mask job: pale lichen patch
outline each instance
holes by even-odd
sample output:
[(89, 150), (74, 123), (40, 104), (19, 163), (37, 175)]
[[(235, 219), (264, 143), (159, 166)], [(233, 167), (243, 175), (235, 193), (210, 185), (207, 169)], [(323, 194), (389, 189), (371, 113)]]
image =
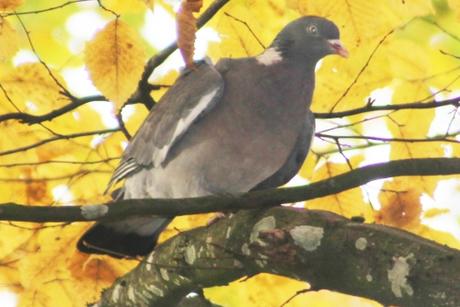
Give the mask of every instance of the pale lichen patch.
[(160, 268), (160, 274), (163, 279), (163, 280), (168, 281), (170, 280), (168, 272), (165, 268)]
[(276, 226), (276, 221), (274, 217), (272, 216), (267, 216), (269, 217), (265, 217), (256, 223), (253, 228), (251, 232), (249, 240), (251, 244), (256, 242), (261, 246), (266, 246), (267, 244), (261, 240), (259, 238), (259, 233), (262, 231), (266, 231), (274, 229)]
[(81, 214), (85, 219), (89, 220), (93, 220), (102, 217), (107, 214), (108, 210), (109, 210), (108, 206), (104, 205), (88, 205), (86, 206), (82, 206), (81, 209)]
[(307, 251), (313, 251), (317, 249), (320, 245), (324, 234), (324, 229), (320, 227), (311, 226), (307, 225), (300, 225), (302, 226), (297, 226), (290, 230), (289, 232), (294, 241), (294, 243), (302, 248)]
[(226, 237), (225, 235), (226, 239), (228, 239), (230, 238), (230, 236), (232, 228), (230, 227), (228, 227), (226, 233)]
[(120, 284), (116, 284), (112, 292), (111, 298), (112, 302), (117, 303), (120, 297), (120, 291), (122, 287)]
[(164, 294), (163, 290), (159, 288), (154, 285), (151, 284), (146, 286), (147, 290), (148, 290), (155, 295), (159, 297), (163, 297), (164, 295)]
[(173, 283), (178, 286), (182, 285), (181, 284), (180, 280), (177, 278), (175, 279), (173, 279)]
[(445, 300), (447, 296), (445, 292), (437, 292), (433, 294), (429, 294), (429, 296), (438, 300), (441, 299), (441, 300)]
[(247, 255), (246, 256), (250, 255), (251, 252), (247, 243), (244, 243), (241, 248), (243, 255)]
[(136, 301), (136, 299), (134, 291), (134, 287), (130, 286), (129, 286), (127, 291), (127, 295), (129, 300), (135, 303)]
[(151, 271), (152, 265), (154, 258), (154, 254), (156, 253), (152, 252), (147, 258), (145, 261), (146, 261), (146, 269), (147, 271)]
[(233, 262), (233, 266), (237, 268), (242, 268), (244, 267), (242, 263), (238, 260), (235, 259)]
[(185, 251), (185, 260), (187, 264), (192, 265), (195, 261), (197, 257), (196, 256), (196, 250), (194, 245), (188, 245)]
[(355, 242), (355, 248), (361, 251), (365, 250), (367, 247), (368, 243), (366, 238), (362, 237), (359, 237)]
[(404, 292), (405, 293), (410, 296), (414, 295), (414, 291), (412, 287), (409, 283), (407, 279), (409, 275), (410, 271), (410, 265), (408, 262), (409, 259), (414, 258), (414, 256), (411, 252), (407, 257), (393, 257), (394, 262), (393, 267), (387, 271), (388, 279), (391, 285), (391, 289), (394, 295), (399, 298), (403, 297)]

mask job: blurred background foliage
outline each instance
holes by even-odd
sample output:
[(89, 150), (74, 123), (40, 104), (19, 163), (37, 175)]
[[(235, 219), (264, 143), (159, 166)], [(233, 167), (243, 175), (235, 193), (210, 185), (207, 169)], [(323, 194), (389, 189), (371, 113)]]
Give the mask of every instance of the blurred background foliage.
[[(101, 203), (110, 200), (102, 192), (128, 141), (120, 126), (122, 120), (130, 134), (134, 133), (149, 111), (141, 104), (123, 105), (136, 87), (146, 61), (175, 40), (175, 14), (180, 0), (82, 0), (78, 1), (34, 0), (0, 0), (0, 201), (45, 206)], [(302, 15), (321, 15), (339, 24), (343, 41), (350, 51), (350, 58), (327, 57), (318, 64), (313, 110), (318, 113), (343, 111), (370, 105), (374, 106), (439, 101), (460, 96), (460, 0), (336, 0), (232, 0), (197, 34), (196, 57), (207, 55), (214, 61), (222, 57), (254, 56), (261, 52), (285, 24)], [(0, 303), (23, 306), (82, 306), (98, 298), (100, 290), (110, 285), (114, 279), (135, 266), (138, 262), (79, 254), (74, 243), (88, 226), (82, 223), (63, 224), (1, 223), (0, 228)], [(460, 157), (460, 123), (457, 106), (451, 105), (438, 108), (372, 112), (363, 112), (352, 116), (317, 120), (317, 130), (320, 134), (300, 173), (290, 184), (302, 184), (327, 178), (360, 166), (397, 159), (427, 157)], [(348, 217), (361, 216), (368, 222), (376, 222), (403, 228), (452, 247), (460, 248), (460, 176), (402, 178), (373, 182), (360, 188), (295, 205), (333, 211)], [(227, 286), (206, 289), (205, 293), (213, 302), (226, 306), (279, 306), (300, 290), (308, 288), (308, 284), (280, 277), (263, 274)], [(303, 293), (295, 297), (287, 306), (380, 306), (368, 300), (325, 291)], [(6, 119), (2, 115), (19, 112), (34, 115), (43, 115), (72, 103), (72, 97), (91, 101), (50, 120), (32, 124)], [(182, 65), (177, 51), (150, 76), (151, 84), (172, 85)], [(163, 235), (163, 240), (184, 230), (205, 224), (209, 214), (177, 218)], [(150, 92), (156, 100), (165, 92), (166, 88)], [(213, 2), (205, 0), (204, 9)]]

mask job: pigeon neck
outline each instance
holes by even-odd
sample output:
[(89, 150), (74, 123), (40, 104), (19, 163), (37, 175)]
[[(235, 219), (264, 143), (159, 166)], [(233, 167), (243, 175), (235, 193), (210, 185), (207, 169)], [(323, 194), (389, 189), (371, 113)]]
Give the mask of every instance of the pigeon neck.
[(314, 69), (317, 63), (324, 55), (317, 54), (312, 50), (307, 50), (299, 51), (298, 48), (293, 47), (294, 43), (292, 40), (276, 38), (272, 43), (266, 50), (262, 55), (266, 53), (273, 54), (275, 50), (280, 61), (283, 60), (286, 62), (292, 62), (296, 65), (308, 70)]
[(314, 70), (317, 60), (310, 60), (310, 57), (306, 56), (298, 57), (292, 55), (282, 49), (279, 49), (276, 45), (272, 45), (259, 55), (256, 58), (257, 63), (268, 68), (272, 66), (288, 65), (294, 64), (293, 66), (301, 70), (306, 71)]
[(283, 60), (282, 53), (275, 47), (269, 47), (262, 53), (258, 56), (256, 58), (257, 62), (262, 65), (267, 66), (271, 66), (281, 62)]

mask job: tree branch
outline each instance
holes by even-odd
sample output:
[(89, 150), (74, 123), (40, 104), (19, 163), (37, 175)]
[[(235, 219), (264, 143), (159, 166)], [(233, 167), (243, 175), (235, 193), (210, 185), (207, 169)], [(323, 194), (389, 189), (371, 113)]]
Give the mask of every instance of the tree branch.
[(196, 198), (174, 199), (138, 199), (122, 200), (111, 203), (110, 206), (104, 205), (50, 207), (44, 206), (30, 206), (7, 203), (0, 205), (0, 220), (36, 222), (61, 222), (94, 221), (99, 220), (110, 221), (124, 219), (129, 216), (150, 214), (157, 215), (168, 215), (173, 216), (222, 211), (229, 212), (241, 209), (256, 209), (273, 207), (280, 204), (298, 202), (335, 194), (353, 188), (358, 187), (373, 180), (398, 176), (427, 176), (460, 174), (460, 158), (428, 158), (424, 159), (409, 159), (385, 162), (359, 168), (340, 175), (304, 186), (258, 191), (232, 196), (209, 196)]
[(10, 120), (18, 120), (23, 123), (32, 124), (40, 123), (46, 121), (51, 120), (62, 115), (79, 107), (89, 102), (96, 101), (108, 101), (105, 97), (101, 95), (96, 95), (94, 96), (90, 96), (79, 98), (74, 99), (68, 104), (60, 108), (51, 111), (45, 114), (41, 115), (35, 115), (27, 113), (20, 112), (10, 113), (0, 115), (0, 122)]
[(341, 139), (364, 140), (368, 141), (389, 142), (419, 143), (436, 142), (456, 143), (460, 143), (460, 142), (454, 138), (459, 135), (460, 131), (456, 131), (451, 133), (442, 135), (443, 136), (437, 136), (425, 138), (389, 138), (373, 136), (365, 135), (334, 135), (322, 133), (315, 133), (315, 136), (321, 139), (331, 139), (336, 142)]
[(4, 156), (9, 155), (39, 147), (52, 142), (60, 140), (66, 140), (76, 138), (103, 134), (112, 133), (120, 131), (120, 128), (114, 128), (110, 129), (106, 129), (86, 132), (82, 132), (78, 133), (64, 135), (58, 134), (50, 138), (42, 140), (32, 144), (20, 147), (13, 149), (2, 151), (0, 151), (0, 156)]
[(243, 211), (207, 227), (203, 227), (182, 233), (161, 244), (135, 269), (119, 279), (108, 289), (104, 291), (98, 306), (174, 306), (188, 293), (207, 287), (225, 285), (239, 278), (265, 272), (306, 281), (311, 285), (311, 290), (326, 289), (373, 299), (386, 305), (411, 306), (460, 306), (460, 252), (421, 238), (404, 231), (380, 225), (356, 223), (337, 215), (322, 211), (302, 211), (286, 208), (274, 208), (266, 211)]
[[(149, 98), (150, 96), (146, 89), (149, 87), (148, 80), (150, 76), (156, 68), (160, 65), (177, 49), (177, 44), (178, 43), (174, 42), (159, 53), (150, 59), (145, 66), (141, 79), (139, 83), (138, 88), (133, 97), (144, 97), (148, 94)], [(205, 25), (219, 10), (229, 2), (229, 0), (215, 0), (200, 16), (197, 21), (197, 27), (198, 29)], [(151, 101), (150, 103), (145, 104), (148, 109), (152, 108)]]
[(340, 118), (359, 114), (368, 112), (383, 111), (391, 111), (409, 109), (427, 109), (441, 107), (451, 105), (456, 107), (460, 107), (460, 96), (450, 99), (438, 101), (424, 102), (416, 102), (400, 104), (378, 106), (374, 106), (373, 104), (369, 103), (362, 107), (354, 109), (338, 112), (319, 113), (315, 113), (315, 118), (319, 119)]
[[(145, 66), (143, 74), (136, 91), (128, 100), (125, 104), (132, 104), (136, 102), (142, 102), (149, 110), (155, 103), (150, 95), (150, 91), (159, 87), (149, 84), (148, 80), (153, 71), (167, 59), (177, 48), (177, 44), (173, 43), (149, 60)], [(36, 115), (20, 112), (9, 113), (0, 115), (0, 122), (8, 120), (19, 120), (24, 123), (31, 124), (42, 123), (40, 122), (51, 120), (62, 115), (87, 103), (92, 101), (107, 100), (104, 96), (100, 95), (78, 98), (67, 95), (72, 101), (63, 107), (42, 115)], [(200, 28), (208, 22), (229, 0), (215, 0), (202, 14), (197, 21), (197, 27)], [(58, 9), (71, 4), (82, 2), (82, 0), (78, 1), (69, 1), (60, 5), (41, 10), (28, 12), (6, 14), (5, 17), (14, 14), (14, 15), (35, 14)]]

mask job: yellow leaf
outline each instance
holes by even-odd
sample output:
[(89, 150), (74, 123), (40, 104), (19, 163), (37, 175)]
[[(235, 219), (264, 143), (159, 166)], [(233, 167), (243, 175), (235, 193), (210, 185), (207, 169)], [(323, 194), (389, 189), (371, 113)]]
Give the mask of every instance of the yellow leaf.
[(379, 197), (381, 205), (381, 209), (376, 213), (375, 218), (377, 223), (413, 230), (420, 226), (422, 210), (422, 206), (420, 200), (423, 191), (418, 187), (411, 184), (412, 181), (402, 178), (398, 178), (391, 181), (385, 182)]
[[(69, 99), (61, 93), (62, 89), (56, 82), (56, 80), (64, 87), (65, 83), (56, 71), (51, 72), (56, 79), (55, 81), (44, 66), (38, 63), (31, 64), (24, 64), (17, 67), (0, 78), (0, 82), (7, 92), (10, 99), (21, 109), (29, 113), (38, 113), (49, 112), (54, 107), (63, 105), (69, 102)], [(4, 96), (1, 92), (0, 96)]]
[(319, 158), (311, 152), (307, 155), (307, 157), (299, 171), (299, 175), (306, 179), (310, 180), (314, 173), (315, 168), (318, 162)]
[(19, 38), (17, 33), (14, 28), (10, 25), (6, 19), (0, 17), (0, 62), (4, 62), (9, 60), (13, 55), (15, 55), (19, 48)]
[(460, 249), (460, 241), (456, 237), (451, 234), (447, 232), (435, 230), (431, 228), (424, 225), (422, 225), (422, 226), (416, 233), (416, 234), (435, 241), (439, 243), (440, 244), (444, 244), (452, 248)]
[(11, 11), (15, 9), (20, 6), (23, 2), (23, 0), (0, 0), (0, 11)]
[(153, 0), (141, 0), (147, 7), (148, 8), (153, 10), (155, 1)]
[(259, 41), (265, 46), (268, 46), (274, 38), (275, 34), (289, 22), (298, 16), (294, 11), (287, 9), (281, 0), (260, 1), (250, 0), (245, 1), (231, 1), (226, 5), (224, 10), (211, 20), (210, 25), (218, 31), (222, 41), (217, 44), (211, 44), (207, 53), (213, 58), (230, 57), (252, 56), (260, 53), (264, 50)]
[(336, 22), (339, 26), (341, 30), (343, 40), (355, 47), (367, 44), (369, 39), (381, 38), (387, 33), (392, 30), (403, 22), (410, 19), (416, 14), (422, 14), (430, 11), (429, 0), (418, 0), (419, 5), (412, 5), (418, 9), (408, 12), (400, 1), (379, 1), (357, 0), (352, 1), (344, 0), (331, 1), (327, 0), (319, 0), (315, 1), (305, 0), (299, 0), (297, 6), (301, 14), (306, 15), (315, 15), (326, 16)]
[(113, 101), (120, 107), (135, 91), (144, 69), (145, 55), (139, 35), (125, 23), (117, 19), (105, 26), (87, 45), (85, 51), (85, 62), (95, 85), (107, 98)]
[[(429, 64), (429, 58), (427, 46), (422, 46), (412, 41), (405, 39), (393, 39), (385, 48), (386, 52), (385, 53), (391, 60), (389, 64), (393, 73), (394, 77), (400, 78), (405, 80), (409, 80), (418, 78), (428, 75), (430, 67)], [(406, 51), (410, 50), (410, 52)]]
[[(340, 193), (307, 201), (305, 202), (307, 209), (315, 209), (332, 211), (347, 217), (360, 216), (364, 217), (368, 222), (372, 220), (372, 209), (370, 204), (365, 202), (360, 188), (355, 188)], [(327, 162), (314, 172), (312, 180), (314, 182), (330, 178), (332, 177), (350, 171), (349, 166), (345, 163), (341, 164), (337, 163)], [(351, 158), (350, 163), (355, 169), (363, 159), (363, 156), (359, 155)]]
[(88, 302), (98, 300), (101, 290), (110, 286), (115, 280), (118, 277), (134, 267), (138, 263), (135, 261), (121, 261), (105, 256), (91, 256), (77, 252), (73, 252), (67, 261), (67, 265), (70, 272), (70, 277), (72, 281), (72, 287), (78, 292), (77, 295), (81, 302)]
[(259, 274), (249, 279), (242, 281), (235, 281), (224, 287), (216, 287), (205, 289), (205, 295), (211, 299), (214, 303), (230, 307), (247, 306), (280, 306), (288, 299), (298, 291), (309, 287), (305, 282), (298, 281), (284, 277), (267, 274)]
[(305, 282), (274, 275), (263, 273), (250, 278), (237, 281), (231, 283), (227, 286), (221, 287), (214, 287), (205, 289), (205, 295), (214, 303), (228, 307), (252, 306), (257, 307), (279, 307), (293, 296), (295, 296), (286, 306), (293, 307), (302, 307), (306, 306), (323, 307), (337, 306), (344, 307), (350, 307), (354, 306), (365, 307), (377, 307), (382, 305), (367, 299), (352, 296), (330, 291), (313, 291), (300, 294), (295, 297), (296, 291), (307, 290), (310, 286)]
[(455, 11), (457, 19), (460, 21), (460, 1), (456, 0), (448, 0), (449, 4), (450, 7)]
[(140, 12), (145, 11), (145, 8), (149, 8), (153, 9), (154, 0), (128, 0), (130, 1), (124, 0), (104, 0), (103, 4), (107, 8), (119, 14), (131, 14)]
[(450, 213), (450, 209), (444, 208), (431, 208), (425, 212), (423, 217), (426, 218), (431, 218)]
[(337, 104), (335, 111), (346, 110), (361, 107), (366, 104), (366, 98), (370, 96), (373, 90), (387, 86), (392, 79), (391, 72), (388, 66), (388, 58), (385, 53), (385, 49), (381, 45), (370, 61), (369, 59), (373, 51), (380, 42), (373, 40), (368, 42), (366, 46), (362, 46), (358, 48), (350, 48), (350, 58), (346, 60), (336, 56), (327, 57), (322, 63), (317, 73), (317, 81), (314, 93), (312, 109), (316, 112), (329, 112), (333, 106)]

